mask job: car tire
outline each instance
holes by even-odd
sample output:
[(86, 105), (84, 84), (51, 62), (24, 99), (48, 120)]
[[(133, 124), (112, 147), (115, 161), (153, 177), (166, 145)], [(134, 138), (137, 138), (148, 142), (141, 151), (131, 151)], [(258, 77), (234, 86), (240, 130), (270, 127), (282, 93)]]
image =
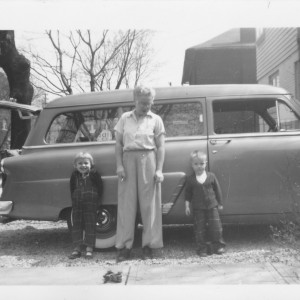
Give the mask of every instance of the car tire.
[[(113, 205), (109, 206), (102, 206), (100, 210), (99, 210), (97, 214), (96, 233), (96, 239), (95, 248), (102, 249), (113, 247), (115, 244), (116, 233), (117, 215), (117, 206)], [(68, 227), (71, 233), (72, 227), (72, 210), (70, 210), (68, 214), (67, 221)]]

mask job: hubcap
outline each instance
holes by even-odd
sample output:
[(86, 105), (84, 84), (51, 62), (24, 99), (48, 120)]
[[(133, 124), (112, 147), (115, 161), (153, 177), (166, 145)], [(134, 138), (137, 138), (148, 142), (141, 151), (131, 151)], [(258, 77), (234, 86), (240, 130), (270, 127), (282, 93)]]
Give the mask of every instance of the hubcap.
[(107, 237), (105, 238), (107, 238), (114, 235), (116, 231), (116, 210), (113, 208), (103, 208), (98, 212), (97, 217), (96, 228), (97, 236), (101, 236), (101, 238)]

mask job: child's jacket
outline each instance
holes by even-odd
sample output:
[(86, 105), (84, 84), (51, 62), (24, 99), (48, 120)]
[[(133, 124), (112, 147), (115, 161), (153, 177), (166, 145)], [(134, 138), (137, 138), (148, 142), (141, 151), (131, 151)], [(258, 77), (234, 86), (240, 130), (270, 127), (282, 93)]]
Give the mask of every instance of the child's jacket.
[[(81, 199), (78, 199), (83, 197), (82, 196), (85, 198), (84, 195), (88, 196), (89, 195), (85, 194), (93, 191), (97, 192), (97, 206), (98, 208), (101, 204), (101, 198), (103, 190), (103, 185), (101, 177), (98, 172), (94, 169), (92, 169), (89, 174), (89, 179), (88, 177), (87, 183), (90, 182), (90, 184), (84, 185), (84, 180), (82, 177), (81, 173), (76, 170), (72, 173), (70, 180), (70, 189), (72, 200), (73, 201), (77, 201)], [(81, 195), (81, 197), (78, 198), (79, 195)], [(81, 193), (77, 193), (80, 192), (81, 190)]]
[(185, 200), (191, 202), (194, 210), (205, 209), (210, 209), (222, 204), (222, 195), (220, 186), (216, 177), (213, 173), (207, 171), (207, 177), (204, 183), (202, 184), (197, 181), (195, 174), (191, 175), (187, 178), (185, 190)]

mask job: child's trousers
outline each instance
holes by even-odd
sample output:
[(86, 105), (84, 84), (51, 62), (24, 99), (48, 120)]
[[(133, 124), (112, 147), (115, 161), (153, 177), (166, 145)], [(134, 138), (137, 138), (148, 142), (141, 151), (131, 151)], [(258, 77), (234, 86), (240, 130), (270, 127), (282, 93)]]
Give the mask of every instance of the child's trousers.
[(223, 233), (222, 226), (217, 207), (214, 208), (205, 210), (206, 209), (198, 210), (193, 210), (194, 227), (195, 239), (196, 243), (197, 251), (202, 252), (207, 252), (207, 242), (210, 242), (212, 244), (214, 251), (222, 247), (225, 247), (225, 243), (223, 239)]
[(72, 237), (74, 247), (79, 247), (83, 244), (94, 249), (96, 237), (96, 225), (97, 209), (95, 201), (87, 201), (85, 202), (83, 201), (73, 206), (72, 216), (73, 220)]

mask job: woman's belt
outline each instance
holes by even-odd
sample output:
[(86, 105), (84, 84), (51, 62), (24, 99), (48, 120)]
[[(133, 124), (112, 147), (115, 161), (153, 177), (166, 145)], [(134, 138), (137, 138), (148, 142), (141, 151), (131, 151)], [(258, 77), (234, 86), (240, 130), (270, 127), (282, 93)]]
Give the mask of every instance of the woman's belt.
[(124, 150), (124, 152), (134, 152), (141, 151), (145, 151), (150, 152), (148, 151), (153, 151), (156, 149), (154, 148), (152, 149), (132, 149)]

